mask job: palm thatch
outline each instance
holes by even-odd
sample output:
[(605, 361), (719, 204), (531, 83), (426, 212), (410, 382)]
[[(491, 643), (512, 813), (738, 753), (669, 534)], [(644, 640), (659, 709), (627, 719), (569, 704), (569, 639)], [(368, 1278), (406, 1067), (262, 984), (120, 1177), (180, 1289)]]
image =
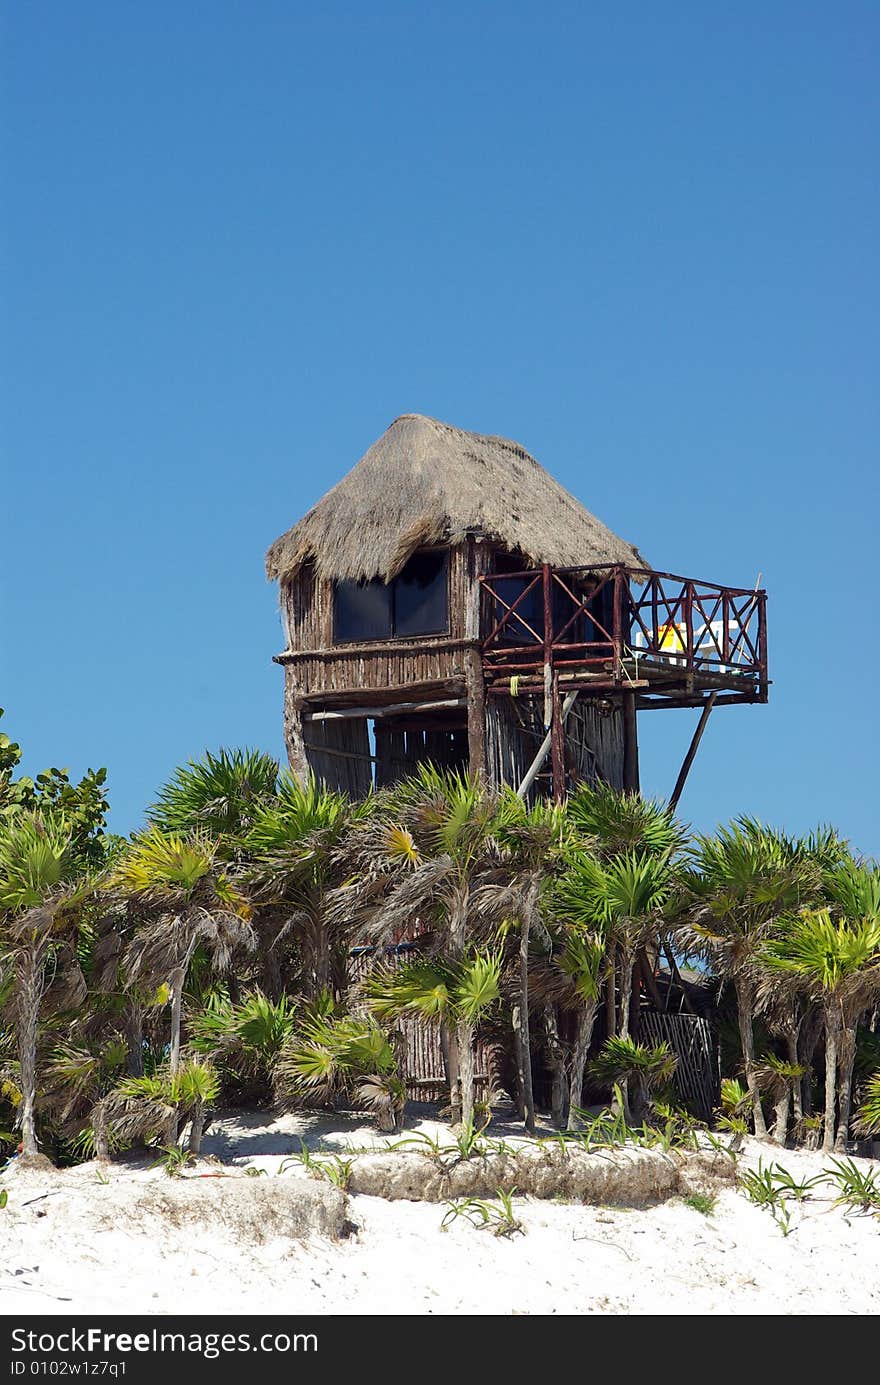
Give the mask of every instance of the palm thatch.
[(646, 567), (637, 549), (610, 531), (572, 496), (520, 445), (504, 438), (467, 432), (422, 415), (408, 414), (398, 417), (351, 471), (267, 551), (266, 568), (270, 580), (291, 579), (306, 562), (314, 561), (318, 577), (332, 580), (393, 579), (417, 548), (436, 543), (458, 543), (469, 533), (479, 533), (533, 562), (569, 566), (617, 562)]

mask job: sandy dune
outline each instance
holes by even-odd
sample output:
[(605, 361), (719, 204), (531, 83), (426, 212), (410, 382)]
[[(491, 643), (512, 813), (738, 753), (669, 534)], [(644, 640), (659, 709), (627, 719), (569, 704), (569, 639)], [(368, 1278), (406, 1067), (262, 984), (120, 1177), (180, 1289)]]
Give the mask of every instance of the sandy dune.
[[(832, 1187), (817, 1188), (803, 1204), (791, 1204), (791, 1231), (786, 1237), (770, 1216), (730, 1186), (720, 1188), (714, 1213), (707, 1217), (678, 1199), (642, 1210), (516, 1199), (525, 1234), (503, 1239), (458, 1221), (443, 1231), (443, 1205), (352, 1196), (343, 1215), (344, 1200), (327, 1184), (317, 1185), (300, 1166), (278, 1171), (300, 1140), (328, 1152), (382, 1144), (382, 1138), (354, 1119), (299, 1116), (270, 1121), (259, 1115), (230, 1113), (215, 1122), (205, 1143), (206, 1160), (182, 1187), (140, 1157), (118, 1160), (103, 1171), (94, 1163), (62, 1172), (10, 1168), (1, 1178), (10, 1198), (2, 1217), (5, 1251), (0, 1272), (0, 1313), (179, 1312), (222, 1314), (273, 1312), (365, 1314), (528, 1314), (635, 1313), (868, 1314), (880, 1310), (880, 1219), (836, 1208)], [(785, 1152), (750, 1142), (743, 1166), (776, 1159), (801, 1178), (819, 1171), (829, 1162), (817, 1154)], [(300, 1179), (319, 1189), (317, 1218), (324, 1233), (299, 1239), (303, 1231), (288, 1214)], [(334, 1230), (349, 1218), (358, 1231), (334, 1240)], [(440, 1128), (422, 1120), (414, 1127), (434, 1132)], [(247, 1176), (245, 1169), (263, 1169), (266, 1176)]]

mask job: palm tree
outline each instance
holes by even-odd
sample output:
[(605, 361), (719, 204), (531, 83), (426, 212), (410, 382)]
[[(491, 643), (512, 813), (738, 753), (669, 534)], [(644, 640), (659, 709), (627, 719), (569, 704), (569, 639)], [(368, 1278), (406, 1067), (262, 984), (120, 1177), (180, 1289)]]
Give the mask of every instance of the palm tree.
[(96, 1139), (109, 1149), (111, 1139), (115, 1145), (129, 1145), (138, 1140), (154, 1141), (165, 1136), (170, 1144), (176, 1143), (178, 1124), (189, 1119), (188, 1151), (195, 1158), (200, 1154), (207, 1107), (216, 1100), (220, 1089), (218, 1074), (210, 1063), (200, 1058), (187, 1058), (173, 1075), (166, 1066), (150, 1075), (124, 1078), (96, 1104), (92, 1115)]
[(219, 864), (217, 843), (202, 833), (168, 836), (153, 826), (135, 838), (109, 875), (108, 889), (137, 915), (140, 923), (127, 948), (126, 971), (136, 984), (169, 983), (172, 1005), (169, 1062), (169, 1073), (173, 1083), (180, 1067), (182, 1004), (188, 971), (197, 948), (203, 945), (218, 970), (226, 969), (236, 948), (252, 949), (254, 940), (248, 901)]
[(326, 998), (305, 1014), (287, 1036), (274, 1061), (273, 1080), (276, 1099), (282, 1107), (333, 1106), (342, 1097), (352, 1097), (376, 1113), (380, 1130), (394, 1133), (399, 1127), (405, 1104), (405, 1085), (399, 1074), (397, 1057), (387, 1036), (372, 1017), (355, 1016), (339, 1010)]
[(536, 1124), (532, 1078), (529, 987), (531, 942), (537, 930), (547, 944), (550, 940), (542, 915), (541, 903), (556, 863), (561, 859), (566, 822), (564, 809), (561, 805), (540, 801), (529, 808), (512, 790), (502, 790), (493, 832), (501, 854), (501, 862), (497, 881), (489, 881), (480, 888), (481, 905), (498, 915), (502, 923), (512, 922), (518, 925), (517, 974), (512, 1012), (520, 1095), (526, 1129), (534, 1134)]
[(61, 936), (78, 922), (95, 885), (76, 853), (67, 823), (22, 810), (4, 821), (0, 833), (0, 921), (3, 949), (15, 975), (15, 1007), (19, 1065), (19, 1086), (22, 1096), (18, 1115), (21, 1127), (23, 1156), (34, 1159), (39, 1152), (35, 1121), (37, 1089), (37, 1039), (41, 1005), (47, 981), (47, 962), (57, 951)]
[(690, 868), (683, 876), (686, 910), (677, 935), (687, 948), (710, 961), (720, 974), (732, 982), (736, 994), (738, 1024), (747, 1086), (750, 1094), (755, 1135), (764, 1140), (767, 1136), (755, 1061), (754, 1024), (757, 980), (755, 962), (778, 921), (808, 896), (815, 874), (795, 842), (752, 819), (742, 817), (712, 836), (698, 836), (691, 852)]
[(278, 762), (267, 754), (251, 749), (223, 749), (217, 755), (207, 751), (202, 759), (191, 761), (175, 770), (171, 778), (159, 792), (157, 801), (148, 811), (148, 821), (166, 834), (183, 834), (201, 830), (214, 838), (235, 839), (245, 836), (258, 813), (273, 800), (279, 772)]
[[(399, 967), (385, 965), (374, 968), (364, 980), (361, 989), (373, 1015), (380, 1021), (397, 1020), (409, 1014), (445, 1025), (454, 1024), (458, 1033), (464, 1028), (468, 1033), (467, 1052), (472, 1052), (474, 1033), (479, 1022), (498, 1001), (501, 993), (502, 957), (499, 951), (475, 949), (464, 957), (451, 962), (436, 958), (419, 959)], [(466, 1129), (473, 1124), (473, 1104), (468, 1113), (461, 1116)]]
[(675, 879), (675, 868), (668, 856), (639, 855), (633, 851), (604, 862), (585, 854), (574, 858), (562, 893), (569, 919), (588, 931), (599, 931), (616, 957), (620, 980), (619, 1021), (611, 1030), (625, 1038), (629, 1037), (631, 1000), (636, 959), (641, 949), (656, 936), (661, 925), (661, 910), (671, 894)]
[(591, 1066), (592, 1075), (598, 1080), (607, 1083), (619, 1083), (623, 1089), (632, 1088), (631, 1113), (627, 1113), (631, 1124), (643, 1124), (649, 1111), (652, 1095), (670, 1081), (676, 1071), (678, 1059), (665, 1042), (653, 1047), (637, 1043), (627, 1036), (608, 1037), (599, 1055)]
[[(568, 804), (567, 817), (574, 836), (574, 846), (600, 863), (606, 864), (625, 858), (669, 863), (681, 852), (687, 839), (685, 830), (667, 804), (642, 798), (638, 793), (620, 792), (606, 785), (583, 785), (576, 790)], [(607, 940), (608, 964), (606, 971), (606, 991), (607, 1031), (609, 1035), (629, 1033), (629, 1008), (620, 1001), (619, 1009), (615, 999), (625, 990), (631, 997), (634, 959), (627, 948), (619, 961), (617, 954), (618, 938), (610, 935)], [(641, 942), (647, 946), (656, 942), (650, 932)], [(639, 951), (646, 966), (651, 965), (643, 946)], [(656, 961), (656, 945), (652, 950)]]
[[(479, 778), (420, 765), (418, 773), (378, 801), (351, 841), (354, 876), (348, 888), (339, 892), (337, 906), (342, 916), (358, 915), (363, 940), (380, 946), (396, 940), (416, 925), (435, 929), (434, 949), (453, 965), (463, 961), (468, 945), (485, 935), (493, 914), (479, 890), (501, 862), (497, 838), (497, 799)], [(473, 1023), (465, 1009), (457, 1012), (452, 1026), (444, 1027), (453, 1120), (472, 1125), (474, 1106), (473, 1057)]]
[(267, 988), (277, 1001), (283, 989), (279, 955), (284, 942), (293, 942), (300, 957), (302, 987), (312, 998), (331, 990), (338, 1000), (346, 986), (348, 948), (347, 921), (332, 912), (335, 893), (346, 883), (352, 870), (345, 846), (352, 828), (370, 812), (370, 802), (353, 806), (345, 796), (324, 787), (314, 778), (303, 781), (287, 772), (280, 776), (275, 797), (261, 804), (243, 841), (248, 860), (244, 874), (255, 908), (256, 922), (267, 967)]
[(845, 1150), (849, 1135), (853, 1064), (858, 1019), (872, 997), (880, 988), (880, 912), (851, 919), (835, 919), (828, 907), (807, 910), (784, 921), (777, 936), (767, 941), (759, 958), (761, 966), (794, 974), (823, 1002), (825, 1035), (825, 1116), (823, 1148)]
[[(582, 897), (575, 886), (573, 892), (573, 909), (570, 913), (566, 900), (571, 877), (563, 876), (551, 893), (551, 906), (554, 922), (549, 953), (533, 962), (532, 992), (542, 1003), (549, 1060), (554, 1079), (553, 1119), (558, 1128), (576, 1129), (583, 1100), (584, 1077), (597, 1014), (603, 971), (606, 965), (606, 942), (601, 926), (587, 927), (581, 919)], [(560, 1009), (574, 1016), (574, 1041), (565, 1043), (560, 1039), (558, 1013)]]

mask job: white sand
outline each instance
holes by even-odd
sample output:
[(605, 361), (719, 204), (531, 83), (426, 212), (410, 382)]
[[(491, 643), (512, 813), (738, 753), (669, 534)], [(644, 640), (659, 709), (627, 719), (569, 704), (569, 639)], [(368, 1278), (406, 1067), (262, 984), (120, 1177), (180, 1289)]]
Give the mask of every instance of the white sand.
[[(527, 1234), (504, 1240), (459, 1221), (441, 1232), (443, 1205), (351, 1197), (351, 1214), (359, 1232), (348, 1240), (296, 1242), (278, 1234), (261, 1244), (217, 1222), (162, 1224), (139, 1214), (138, 1185), (159, 1178), (169, 1191), (178, 1184), (130, 1157), (100, 1174), (94, 1163), (59, 1173), (11, 1169), (0, 1180), (9, 1190), (9, 1205), (0, 1214), (4, 1251), (0, 1274), (0, 1313), (153, 1313), (530, 1314), (633, 1313), (868, 1314), (880, 1311), (880, 1219), (835, 1208), (833, 1188), (819, 1187), (803, 1205), (791, 1204), (791, 1234), (784, 1236), (769, 1214), (729, 1187), (720, 1192), (715, 1213), (706, 1217), (678, 1200), (641, 1211), (517, 1199), (516, 1209)], [(382, 1143), (372, 1129), (343, 1118), (287, 1117), (275, 1122), (232, 1114), (216, 1122), (205, 1142), (205, 1153), (223, 1160), (228, 1175), (243, 1177), (246, 1166), (264, 1168), (270, 1180), (302, 1136), (326, 1150)], [(775, 1159), (801, 1178), (828, 1167), (823, 1155), (784, 1151), (750, 1142), (743, 1164)], [(231, 1186), (227, 1178), (207, 1183), (221, 1199)], [(860, 1167), (880, 1169), (880, 1161), (859, 1160)], [(281, 1176), (308, 1177), (299, 1168)], [(205, 1163), (200, 1172), (221, 1171)]]

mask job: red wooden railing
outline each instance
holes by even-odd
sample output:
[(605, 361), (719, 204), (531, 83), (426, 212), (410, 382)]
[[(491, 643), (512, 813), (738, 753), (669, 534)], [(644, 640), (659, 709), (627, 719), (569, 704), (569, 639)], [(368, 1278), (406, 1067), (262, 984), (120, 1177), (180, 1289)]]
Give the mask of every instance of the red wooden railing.
[(550, 667), (562, 673), (582, 669), (588, 674), (606, 673), (612, 685), (629, 683), (640, 666), (650, 672), (681, 670), (682, 679), (694, 681), (701, 673), (719, 675), (753, 699), (767, 693), (766, 592), (760, 589), (740, 589), (622, 565), (558, 568), (548, 566), (482, 578), (482, 652), (486, 675), (531, 675)]

